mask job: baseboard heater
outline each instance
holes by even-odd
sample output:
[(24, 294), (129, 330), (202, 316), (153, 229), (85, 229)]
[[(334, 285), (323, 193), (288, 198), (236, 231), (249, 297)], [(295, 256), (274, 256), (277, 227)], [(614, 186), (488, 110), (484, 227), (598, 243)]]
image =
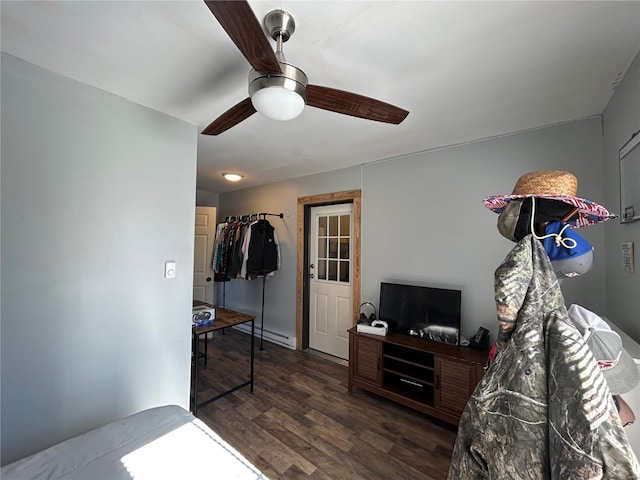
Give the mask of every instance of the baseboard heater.
[[(291, 337), (283, 334), (266, 329), (263, 329), (263, 339), (272, 343), (294, 350), (296, 349), (296, 344), (295, 337)], [(250, 335), (251, 329), (250, 324), (244, 324), (234, 326), (233, 328)], [(259, 339), (260, 335), (260, 330), (258, 326), (255, 326), (254, 336)]]

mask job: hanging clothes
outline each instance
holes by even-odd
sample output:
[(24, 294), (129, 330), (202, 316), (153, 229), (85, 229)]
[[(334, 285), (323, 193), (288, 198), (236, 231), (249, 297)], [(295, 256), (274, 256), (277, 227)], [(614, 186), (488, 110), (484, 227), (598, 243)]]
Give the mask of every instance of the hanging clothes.
[(241, 222), (235, 219), (232, 220), (232, 221), (225, 223), (221, 229), (220, 234), (214, 243), (218, 246), (219, 244), (219, 255), (214, 266), (214, 281), (219, 282), (225, 282), (230, 280), (231, 278), (229, 274), (231, 263), (235, 249), (235, 244), (237, 240), (236, 236), (237, 230), (240, 226)]
[(229, 260), (228, 271), (228, 275), (230, 279), (243, 278), (240, 273), (243, 260), (242, 248), (247, 230), (251, 223), (243, 219), (235, 226), (234, 238)]
[(214, 282), (225, 282), (235, 278), (244, 279), (253, 279), (263, 276), (273, 276), (274, 272), (280, 268), (280, 249), (278, 239), (274, 228), (266, 218), (251, 222), (248, 217), (241, 217), (218, 225), (216, 229), (216, 238), (214, 244), (214, 258), (213, 262), (214, 276)]
[(247, 230), (243, 244), (243, 261), (241, 273), (242, 277), (246, 279), (252, 279), (267, 275), (270, 275), (280, 268), (280, 250), (278, 238), (274, 228), (267, 219), (261, 219), (256, 222), (252, 223)]
[(224, 229), (227, 227), (228, 223), (227, 221), (220, 223), (216, 226), (216, 230), (213, 251), (212, 268), (214, 273), (219, 271), (222, 259), (223, 241), (222, 241)]
[(536, 480), (559, 479), (640, 479), (638, 462), (629, 444), (604, 377), (579, 331), (569, 319), (562, 294), (550, 261), (541, 243), (530, 234), (519, 241), (496, 271), (495, 290), (499, 328), (499, 334), (495, 359), (469, 400), (461, 418), (448, 475), (449, 480), (486, 479), (525, 479)]

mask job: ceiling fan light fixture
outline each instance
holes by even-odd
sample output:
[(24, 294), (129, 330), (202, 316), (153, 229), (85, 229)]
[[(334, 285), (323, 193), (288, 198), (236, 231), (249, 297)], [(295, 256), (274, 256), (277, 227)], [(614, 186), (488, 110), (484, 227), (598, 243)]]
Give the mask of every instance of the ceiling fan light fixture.
[(304, 109), (305, 103), (301, 96), (295, 92), (281, 87), (267, 87), (259, 90), (251, 97), (252, 103), (257, 112), (270, 119), (281, 121), (291, 120), (299, 116)]
[(257, 112), (266, 117), (275, 120), (284, 121), (293, 119), (301, 114), (306, 103), (307, 76), (300, 69), (284, 62), (280, 62), (282, 74), (261, 73), (251, 69), (249, 76), (249, 93), (253, 107)]
[(236, 182), (240, 181), (243, 177), (242, 175), (233, 173), (223, 173), (222, 176), (227, 180), (232, 182)]

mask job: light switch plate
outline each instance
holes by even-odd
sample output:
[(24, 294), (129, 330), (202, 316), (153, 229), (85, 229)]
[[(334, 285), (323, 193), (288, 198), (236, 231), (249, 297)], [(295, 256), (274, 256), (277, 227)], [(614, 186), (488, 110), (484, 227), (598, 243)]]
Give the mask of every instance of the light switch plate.
[(165, 265), (164, 277), (168, 279), (171, 278), (175, 278), (176, 276), (176, 262), (174, 261), (167, 261), (166, 260)]

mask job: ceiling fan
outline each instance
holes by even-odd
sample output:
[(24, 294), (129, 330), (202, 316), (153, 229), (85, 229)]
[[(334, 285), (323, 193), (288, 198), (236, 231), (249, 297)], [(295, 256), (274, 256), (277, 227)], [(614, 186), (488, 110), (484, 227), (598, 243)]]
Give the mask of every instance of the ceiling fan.
[(309, 84), (303, 71), (286, 62), (281, 45), (288, 40), (295, 30), (295, 22), (290, 14), (282, 10), (274, 10), (268, 13), (264, 20), (265, 27), (277, 44), (275, 53), (247, 1), (204, 1), (226, 32), (253, 68), (249, 74), (249, 97), (232, 107), (216, 119), (201, 132), (206, 135), (217, 135), (245, 120), (258, 111), (265, 116), (278, 120), (288, 120), (297, 117), (306, 105), (338, 113), (386, 123), (399, 124), (407, 117), (408, 111), (381, 101), (354, 93), (327, 87)]

